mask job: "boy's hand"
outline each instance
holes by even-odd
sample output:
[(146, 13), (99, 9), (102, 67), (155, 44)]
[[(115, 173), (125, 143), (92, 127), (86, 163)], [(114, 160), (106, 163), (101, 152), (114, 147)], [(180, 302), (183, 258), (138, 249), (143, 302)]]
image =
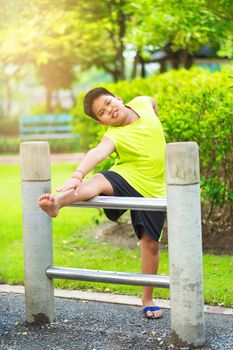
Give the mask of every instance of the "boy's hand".
[(67, 191), (71, 189), (73, 189), (75, 190), (75, 194), (78, 195), (80, 184), (81, 186), (82, 180), (76, 177), (73, 177), (67, 181), (64, 185), (56, 190), (58, 192), (63, 192)]

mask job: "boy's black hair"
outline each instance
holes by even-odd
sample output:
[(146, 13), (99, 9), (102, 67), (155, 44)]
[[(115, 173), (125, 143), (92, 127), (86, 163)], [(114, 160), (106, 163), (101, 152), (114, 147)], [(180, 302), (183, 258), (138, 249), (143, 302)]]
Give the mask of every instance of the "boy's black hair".
[(93, 101), (102, 95), (109, 95), (114, 97), (116, 95), (114, 95), (109, 91), (106, 89), (102, 87), (98, 87), (91, 90), (85, 95), (83, 103), (84, 112), (88, 115), (94, 119), (98, 120), (97, 116), (95, 114), (92, 109)]

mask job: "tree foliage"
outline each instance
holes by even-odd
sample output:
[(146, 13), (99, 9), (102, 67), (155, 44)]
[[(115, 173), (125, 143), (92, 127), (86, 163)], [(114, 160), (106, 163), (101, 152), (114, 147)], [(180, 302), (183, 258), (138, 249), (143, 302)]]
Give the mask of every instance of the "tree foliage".
[(42, 83), (47, 89), (47, 99), (48, 109), (51, 108), (51, 93), (58, 88), (70, 88), (75, 78), (74, 67), (79, 66), (81, 70), (88, 70), (91, 66), (95, 66), (111, 74), (114, 81), (122, 80), (126, 78), (127, 65), (125, 57), (127, 52), (131, 50), (134, 57), (133, 76), (135, 76), (137, 63), (141, 62), (159, 49), (164, 49), (174, 62), (174, 67), (178, 67), (181, 61), (188, 69), (192, 63), (192, 55), (199, 50), (201, 45), (208, 45), (217, 49), (220, 55), (229, 57), (233, 56), (232, 37), (232, 22), (233, 12), (230, 0), (173, 0), (169, 1), (161, 0), (107, 0), (100, 2), (93, 0), (62, 0), (58, 1), (52, 0), (14, 0), (14, 2), (7, 2), (0, 0), (0, 56), (3, 66), (13, 62), (19, 66), (33, 64)]
[(134, 42), (135, 48), (139, 50), (146, 58), (151, 51), (155, 51), (159, 49), (165, 49), (168, 54), (181, 53), (181, 60), (185, 61), (188, 55), (192, 55), (199, 51), (200, 45), (206, 45), (218, 50), (219, 55), (226, 56), (231, 58), (233, 54), (233, 45), (232, 47), (233, 31), (233, 10), (231, 1), (227, 0), (216, 1), (202, 0), (173, 0), (169, 1), (161, 0), (139, 0), (131, 3), (131, 7), (135, 8), (129, 39)]
[[(7, 8), (9, 23), (4, 26), (0, 33), (1, 44), (0, 49), (0, 56), (3, 62), (8, 63), (13, 63), (21, 67), (29, 64), (33, 64), (42, 83), (47, 89), (47, 109), (51, 112), (51, 97), (52, 91), (58, 88), (70, 88), (74, 80), (75, 75), (74, 70), (76, 63), (75, 51), (72, 44), (73, 44), (66, 22), (63, 2), (58, 6), (55, 2), (44, 0), (30, 2), (26, 5), (24, 1), (20, 2), (16, 1), (17, 8), (19, 16), (15, 9)], [(12, 15), (16, 13), (16, 18)]]

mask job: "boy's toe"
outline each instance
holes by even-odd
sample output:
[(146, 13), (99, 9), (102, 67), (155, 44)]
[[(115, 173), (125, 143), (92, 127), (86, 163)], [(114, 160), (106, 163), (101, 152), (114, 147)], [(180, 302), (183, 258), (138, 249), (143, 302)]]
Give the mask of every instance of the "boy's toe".
[(154, 316), (150, 306), (146, 307), (143, 309), (145, 317), (148, 319), (154, 318)]
[(163, 316), (163, 312), (159, 307), (155, 306), (154, 305), (151, 309), (153, 313), (154, 318), (161, 318)]

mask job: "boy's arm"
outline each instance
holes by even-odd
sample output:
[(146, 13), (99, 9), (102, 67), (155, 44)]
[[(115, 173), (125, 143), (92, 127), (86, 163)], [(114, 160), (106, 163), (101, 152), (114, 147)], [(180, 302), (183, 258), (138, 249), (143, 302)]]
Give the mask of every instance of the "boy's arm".
[(153, 108), (156, 115), (157, 117), (158, 115), (158, 110), (156, 102), (151, 96), (150, 98), (152, 105)]
[(111, 153), (115, 151), (115, 147), (113, 142), (108, 138), (107, 137), (103, 137), (100, 143), (94, 148), (88, 151), (84, 158), (80, 163), (78, 167), (75, 171), (72, 176), (61, 188), (57, 189), (58, 192), (64, 192), (70, 189), (76, 189), (78, 192), (78, 188), (81, 183), (84, 176), (90, 171), (99, 163), (103, 160), (107, 158)]
[(82, 173), (83, 177), (99, 163), (108, 157), (109, 155), (115, 151), (115, 146), (113, 142), (107, 137), (103, 137), (100, 143), (94, 148), (88, 151), (84, 158), (80, 163), (75, 173), (78, 172)]

